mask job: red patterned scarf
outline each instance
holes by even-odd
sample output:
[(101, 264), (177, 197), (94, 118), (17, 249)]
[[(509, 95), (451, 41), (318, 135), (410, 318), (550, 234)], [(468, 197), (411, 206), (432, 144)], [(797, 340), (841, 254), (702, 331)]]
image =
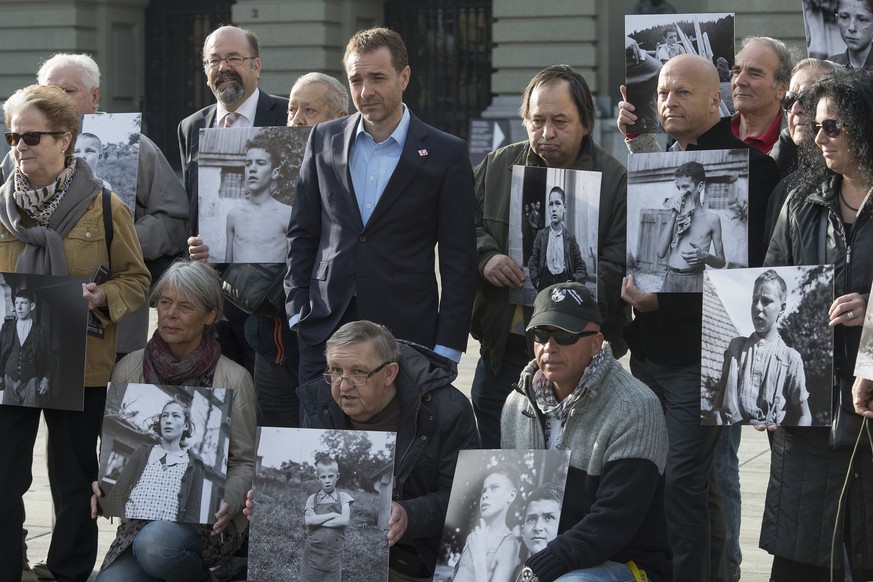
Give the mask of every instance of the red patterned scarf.
[(216, 365), (221, 354), (219, 342), (211, 337), (204, 337), (202, 342), (194, 351), (181, 361), (177, 361), (170, 351), (167, 343), (160, 336), (156, 330), (144, 350), (143, 370), (146, 383), (162, 385), (211, 387)]

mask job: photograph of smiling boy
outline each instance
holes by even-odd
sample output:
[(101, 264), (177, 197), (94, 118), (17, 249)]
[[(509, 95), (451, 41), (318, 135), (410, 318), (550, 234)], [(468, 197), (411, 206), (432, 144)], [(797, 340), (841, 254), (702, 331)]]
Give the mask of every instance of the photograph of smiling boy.
[(119, 195), (132, 212), (136, 212), (136, 193), (139, 158), (139, 142), (142, 113), (97, 113), (82, 115), (82, 131), (77, 140), (74, 154), (85, 160), (98, 180), (102, 180), (105, 188)]
[[(434, 582), (514, 582), (522, 564), (533, 548), (539, 548), (557, 535), (557, 522), (563, 497), (547, 501), (544, 497), (541, 504), (528, 504), (534, 493), (549, 484), (565, 485), (569, 463), (569, 450), (508, 450), (466, 450), (460, 452), (451, 491)], [(530, 511), (532, 523), (525, 529), (526, 517)], [(554, 513), (556, 520), (552, 529), (550, 516)], [(533, 513), (544, 516), (534, 518)]]
[[(740, 269), (727, 273), (715, 271), (706, 272), (703, 303), (701, 414), (703, 424), (748, 424), (762, 426), (820, 426), (830, 421), (830, 381), (832, 328), (827, 327), (827, 313), (814, 307), (814, 302), (832, 295), (833, 268), (829, 266)], [(809, 333), (812, 329), (824, 330), (824, 336)]]
[(201, 129), (198, 173), (199, 219), (200, 237), (209, 249), (208, 261), (214, 263), (284, 263), (287, 256), (286, 234), (291, 212), (295, 184), (310, 127), (233, 128)]
[(109, 383), (103, 429), (98, 482), (104, 494), (100, 502), (104, 516), (206, 524), (213, 523), (221, 502), (226, 474), (233, 390), (218, 388), (199, 388), (130, 383)]
[(513, 166), (510, 191), (509, 256), (521, 266), (525, 276), (524, 287), (509, 289), (509, 297), (511, 304), (532, 305), (538, 290), (558, 281), (574, 281), (586, 284), (595, 296), (597, 292), (597, 265), (601, 172), (530, 166)]

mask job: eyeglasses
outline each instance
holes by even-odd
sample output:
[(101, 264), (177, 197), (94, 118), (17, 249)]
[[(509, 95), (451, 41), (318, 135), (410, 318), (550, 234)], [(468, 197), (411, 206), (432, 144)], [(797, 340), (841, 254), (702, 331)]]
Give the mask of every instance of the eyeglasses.
[(793, 106), (796, 102), (800, 101), (801, 107), (804, 99), (809, 95), (809, 91), (802, 91), (798, 93), (793, 92), (789, 91), (784, 96), (781, 103), (782, 109), (787, 112), (791, 110)]
[(816, 136), (821, 129), (828, 138), (837, 138), (841, 133), (842, 129), (847, 126), (845, 122), (831, 119), (827, 119), (820, 123), (814, 123), (812, 126), (813, 134)]
[(344, 380), (348, 381), (352, 385), (356, 387), (360, 387), (365, 385), (369, 379), (380, 371), (391, 362), (386, 361), (370, 372), (366, 374), (359, 374), (343, 375), (336, 371), (327, 370), (323, 375), (325, 382), (330, 385), (339, 384)]
[(257, 59), (258, 57), (229, 56), (224, 58), (212, 57), (203, 61), (204, 67), (215, 68), (219, 68), (222, 62), (226, 62), (229, 66), (234, 67), (242, 65), (247, 60)]
[(36, 146), (40, 143), (42, 135), (49, 135), (53, 136), (62, 135), (68, 132), (31, 131), (21, 134), (14, 132), (5, 132), (6, 143), (15, 148), (18, 144), (22, 139), (27, 146)]
[(544, 344), (548, 342), (550, 337), (554, 339), (557, 344), (562, 345), (571, 345), (576, 343), (579, 339), (597, 334), (599, 330), (586, 331), (574, 333), (558, 329), (551, 330), (541, 327), (534, 327), (529, 330), (529, 333), (535, 342), (540, 344)]

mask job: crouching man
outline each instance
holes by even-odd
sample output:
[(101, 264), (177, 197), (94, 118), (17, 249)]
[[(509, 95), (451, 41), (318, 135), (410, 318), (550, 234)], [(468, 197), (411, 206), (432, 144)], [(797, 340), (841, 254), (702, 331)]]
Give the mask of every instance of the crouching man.
[(394, 495), (388, 527), (388, 541), (390, 548), (390, 581), (429, 580), (433, 575), (459, 450), (479, 448), (479, 439), (472, 407), (468, 399), (451, 384), (458, 373), (452, 361), (422, 346), (396, 339), (386, 327), (367, 321), (354, 321), (339, 328), (326, 343), (327, 368), (323, 377), (298, 387), (302, 426), (306, 428), (391, 431), (397, 433), (394, 475)]
[(533, 341), (535, 359), (523, 370), (517, 388), (508, 398), (502, 412), (501, 447), (517, 449), (570, 449), (570, 468), (566, 490), (573, 494), (565, 496), (557, 536), (542, 550), (528, 558), (518, 580), (526, 581), (609, 581), (670, 580), (671, 570), (664, 506), (663, 474), (667, 450), (666, 424), (659, 401), (653, 392), (626, 372), (615, 359), (600, 330), (602, 321), (600, 308), (586, 287), (578, 283), (559, 283), (539, 292), (527, 330)]

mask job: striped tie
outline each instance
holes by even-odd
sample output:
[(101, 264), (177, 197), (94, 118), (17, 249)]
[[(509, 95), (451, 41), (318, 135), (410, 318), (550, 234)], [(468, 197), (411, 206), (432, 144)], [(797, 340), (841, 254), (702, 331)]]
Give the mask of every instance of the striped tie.
[(227, 128), (232, 127), (235, 123), (241, 116), (241, 114), (234, 112), (230, 112), (225, 115), (224, 120), (223, 127)]

